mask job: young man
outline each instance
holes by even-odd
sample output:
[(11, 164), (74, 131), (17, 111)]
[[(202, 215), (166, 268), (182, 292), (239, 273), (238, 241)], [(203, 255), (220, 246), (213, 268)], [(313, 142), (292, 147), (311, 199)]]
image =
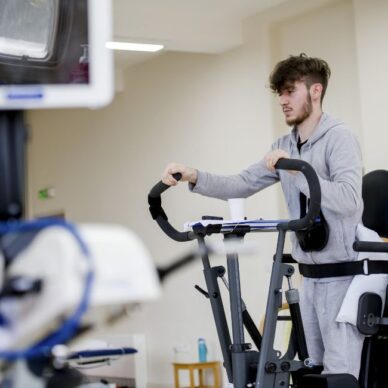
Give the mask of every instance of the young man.
[[(278, 181), (281, 182), (291, 218), (300, 218), (308, 203), (309, 192), (306, 180), (300, 172), (279, 170), (275, 170), (274, 166), (280, 158), (290, 158), (303, 159), (313, 166), (319, 178), (322, 193), (321, 218), (329, 227), (318, 232), (318, 242), (304, 241), (302, 237), (292, 233), (293, 256), (299, 263), (312, 264), (335, 263), (355, 260), (356, 254), (352, 248), (355, 237), (356, 225), (361, 222), (363, 207), (361, 194), (362, 168), (360, 147), (354, 135), (343, 123), (322, 112), (322, 101), (327, 87), (330, 71), (328, 64), (319, 58), (312, 58), (302, 54), (298, 56), (292, 56), (276, 65), (270, 77), (271, 90), (278, 94), (280, 104), (287, 124), (293, 127), (291, 133), (279, 139), (273, 144), (270, 152), (259, 162), (252, 165), (238, 175), (220, 176), (201, 171), (176, 163), (168, 165), (163, 174), (162, 181), (170, 186), (178, 184), (171, 174), (178, 172), (182, 174), (182, 181), (188, 181), (193, 192), (222, 199), (247, 197)], [(323, 364), (324, 369), (323, 373), (349, 373), (358, 378), (364, 337), (350, 324), (337, 322), (336, 318), (352, 277), (317, 278), (304, 278), (301, 293), (301, 308), (309, 354), (312, 361), (316, 364)]]

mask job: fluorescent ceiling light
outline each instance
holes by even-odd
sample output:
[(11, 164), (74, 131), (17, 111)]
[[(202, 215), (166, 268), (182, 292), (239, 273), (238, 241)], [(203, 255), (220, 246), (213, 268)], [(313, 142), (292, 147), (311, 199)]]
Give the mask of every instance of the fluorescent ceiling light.
[(152, 52), (156, 52), (164, 48), (164, 45), (150, 44), (133, 43), (127, 42), (118, 42), (110, 41), (112, 42), (107, 42), (106, 47), (110, 49), (118, 50), (135, 51)]

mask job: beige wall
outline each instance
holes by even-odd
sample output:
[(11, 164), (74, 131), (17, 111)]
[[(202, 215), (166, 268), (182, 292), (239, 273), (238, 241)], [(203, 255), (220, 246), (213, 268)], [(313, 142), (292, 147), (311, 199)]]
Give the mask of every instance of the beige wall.
[[(326, 58), (332, 67), (333, 75), (325, 102), (325, 110), (343, 119), (351, 126), (362, 141), (366, 168), (387, 168), (386, 149), (388, 137), (381, 129), (384, 125), (383, 93), (388, 80), (385, 71), (388, 60), (384, 39), (387, 35), (387, 4), (383, 0), (330, 2), (327, 6), (273, 22), (264, 15), (248, 19), (244, 25), (244, 46), (221, 55), (195, 55), (168, 53), (129, 69), (125, 76), (125, 88), (108, 108), (97, 111), (82, 110), (31, 112), (28, 117), (33, 131), (29, 152), (29, 194), (30, 214), (35, 215), (64, 210), (69, 219), (79, 222), (112, 222), (124, 224), (139, 234), (150, 250), (157, 264), (163, 265), (196, 245), (175, 243), (163, 236), (149, 216), (146, 201), (147, 192), (160, 178), (161, 172), (166, 163), (173, 160), (220, 173), (233, 173), (262, 157), (275, 137), (288, 131), (279, 114), (274, 98), (267, 87), (269, 72), (276, 61), (286, 55), (304, 52)], [(201, 263), (197, 262), (166, 281), (162, 298), (157, 302), (144, 306), (127, 320), (111, 329), (117, 332), (146, 333), (148, 343), (149, 379), (154, 386), (172, 385), (172, 372), (170, 364), (174, 359), (173, 345), (190, 345), (189, 353), (179, 354), (179, 359), (196, 359), (196, 338), (205, 337), (214, 356), (220, 358), (208, 302), (193, 289), (194, 282), (203, 286)], [(260, 242), (258, 257), (246, 256), (241, 259), (244, 298), (256, 322), (264, 311), (265, 293), (275, 240), (273, 235), (249, 236), (249, 240)], [(166, 192), (164, 204), (171, 221), (179, 228), (185, 220), (195, 219), (204, 214), (227, 216), (227, 208), (223, 202), (192, 195), (182, 186)], [(284, 214), (278, 188), (274, 187), (249, 199), (247, 215), (251, 217), (276, 217)], [(37, 200), (37, 190), (47, 186), (55, 186), (57, 198), (43, 202)], [(222, 258), (216, 257), (213, 262), (221, 264)]]
[[(33, 132), (30, 150), (30, 204), (32, 215), (64, 209), (70, 219), (81, 222), (118, 222), (126, 225), (138, 233), (149, 248), (156, 262), (161, 265), (194, 248), (194, 244), (178, 244), (165, 237), (150, 217), (146, 200), (149, 189), (157, 182), (166, 163), (175, 160), (221, 173), (237, 172), (248, 164), (254, 162), (266, 152), (273, 138), (270, 110), (271, 95), (265, 87), (270, 64), (261, 60), (267, 49), (266, 34), (257, 29), (257, 35), (252, 42), (241, 48), (220, 56), (176, 54), (166, 54), (134, 68), (127, 73), (125, 92), (118, 94), (113, 104), (102, 111), (73, 110), (67, 111), (33, 112), (29, 117)], [(173, 345), (189, 344), (190, 354), (179, 354), (179, 358), (197, 359), (196, 339), (205, 336), (214, 357), (219, 358), (214, 329), (211, 319), (208, 303), (192, 286), (197, 283), (203, 286), (201, 265), (199, 261), (166, 282), (161, 300), (144, 308), (113, 330), (146, 333), (148, 343), (150, 380), (171, 385), (172, 375), (170, 363), (174, 360)], [(254, 307), (252, 314), (257, 322), (264, 308), (263, 292), (259, 285), (268, 283), (268, 271), (273, 253), (274, 235), (264, 235), (260, 249), (260, 261), (249, 256), (242, 264), (241, 272), (245, 282), (246, 302)], [(165, 207), (172, 222), (179, 228), (188, 220), (198, 219), (203, 214), (227, 216), (226, 204), (192, 195), (182, 186), (165, 194)], [(247, 213), (251, 216), (277, 217), (277, 201), (272, 201), (274, 188), (249, 201)], [(36, 197), (37, 190), (48, 185), (56, 186), (57, 198), (41, 203)]]
[[(361, 131), (360, 114), (360, 99), (359, 95), (355, 36), (354, 31), (354, 19), (352, 1), (348, 0), (330, 4), (313, 12), (305, 14), (274, 24), (272, 28), (272, 40), (271, 45), (273, 62), (275, 63), (291, 54), (297, 54), (304, 52), (309, 55), (323, 58), (329, 63), (332, 74), (323, 104), (323, 110), (328, 112), (334, 116), (340, 118), (359, 135)], [(283, 121), (280, 110), (276, 108), (275, 113), (278, 123), (277, 128), (281, 128)]]
[(387, 146), (388, 142), (387, 106), (385, 94), (388, 83), (388, 49), (387, 45), (388, 27), (388, 2), (384, 0), (365, 1), (361, 0), (354, 0), (355, 26), (355, 34), (357, 43), (356, 62), (358, 67), (360, 96), (361, 126), (363, 137), (364, 162), (366, 172), (377, 169), (388, 169)]

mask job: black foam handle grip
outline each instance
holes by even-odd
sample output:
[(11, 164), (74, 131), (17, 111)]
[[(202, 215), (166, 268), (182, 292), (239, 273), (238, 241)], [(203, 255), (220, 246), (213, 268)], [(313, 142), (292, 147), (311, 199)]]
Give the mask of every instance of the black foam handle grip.
[(305, 229), (313, 224), (318, 216), (319, 216), (321, 204), (321, 190), (318, 177), (315, 171), (311, 165), (304, 161), (299, 159), (290, 159), (282, 158), (276, 163), (275, 168), (278, 169), (300, 171), (305, 177), (309, 186), (310, 196), (310, 202), (307, 214), (301, 219), (291, 220), (285, 223), (280, 224), (278, 228), (295, 231)]
[(357, 252), (377, 252), (388, 253), (388, 242), (377, 242), (359, 241), (355, 241), (353, 245), (353, 249)]
[[(158, 183), (154, 185), (149, 194), (149, 198), (153, 198), (155, 199), (161, 196), (165, 191), (171, 187), (172, 186), (167, 185), (161, 181), (158, 182)], [(182, 175), (181, 173), (175, 173), (174, 175), (173, 173), (174, 180), (175, 178), (178, 182), (181, 179)]]
[[(181, 242), (189, 241), (194, 239), (195, 235), (191, 232), (181, 232), (177, 230), (170, 224), (166, 215), (162, 207), (161, 196), (165, 191), (171, 187), (171, 186), (165, 184), (160, 180), (151, 190), (148, 196), (148, 202), (150, 206), (150, 211), (153, 217), (163, 231), (171, 238), (176, 241)], [(181, 173), (176, 173), (172, 176), (178, 181), (181, 179), (182, 175)]]

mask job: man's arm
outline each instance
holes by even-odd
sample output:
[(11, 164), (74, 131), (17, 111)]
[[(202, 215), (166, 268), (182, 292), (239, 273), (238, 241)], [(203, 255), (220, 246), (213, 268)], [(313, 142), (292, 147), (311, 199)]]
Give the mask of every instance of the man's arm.
[(182, 175), (182, 181), (188, 181), (190, 190), (194, 192), (207, 196), (225, 200), (232, 198), (245, 198), (277, 182), (279, 179), (277, 172), (272, 172), (267, 168), (264, 160), (252, 165), (238, 174), (224, 176), (196, 170), (196, 169), (175, 163), (168, 165), (165, 170), (162, 177), (163, 182), (169, 185), (175, 185), (176, 181), (171, 175), (179, 171)]

